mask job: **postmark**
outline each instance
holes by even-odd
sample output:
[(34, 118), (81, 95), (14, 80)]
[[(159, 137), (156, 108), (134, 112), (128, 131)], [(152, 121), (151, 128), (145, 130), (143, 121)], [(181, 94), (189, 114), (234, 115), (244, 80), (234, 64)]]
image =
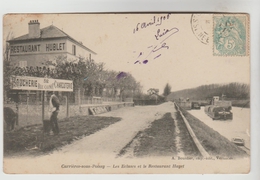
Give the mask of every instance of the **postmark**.
[(247, 27), (247, 16), (245, 15), (222, 15), (215, 15), (217, 14), (213, 15), (213, 55), (216, 56), (244, 56), (248, 55), (248, 38), (247, 34), (248, 34), (246, 27)]
[(210, 24), (210, 19), (205, 18), (206, 16), (201, 15), (203, 14), (192, 14), (190, 24), (191, 22), (191, 28), (193, 33), (200, 42), (207, 45), (208, 44), (209, 44), (210, 39), (209, 34), (210, 33), (206, 31), (209, 29), (211, 28), (209, 27), (211, 23)]

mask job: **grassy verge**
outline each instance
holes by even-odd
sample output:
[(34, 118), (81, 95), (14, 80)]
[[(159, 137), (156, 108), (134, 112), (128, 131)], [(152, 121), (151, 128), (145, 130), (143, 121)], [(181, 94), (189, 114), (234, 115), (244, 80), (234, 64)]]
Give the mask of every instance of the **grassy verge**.
[[(178, 154), (178, 149), (182, 151), (187, 156), (195, 156), (199, 155), (198, 151), (193, 142), (190, 136), (182, 119), (178, 118), (178, 114), (176, 119), (172, 119), (171, 113), (167, 113), (160, 119), (156, 120), (151, 123), (151, 126), (144, 130), (139, 132), (131, 142), (129, 142), (127, 146), (121, 150), (120, 155), (123, 155), (128, 152), (133, 152), (133, 156), (137, 157), (158, 156), (174, 156)], [(176, 139), (177, 135), (180, 140), (180, 144), (177, 144)], [(180, 132), (176, 133), (176, 127), (177, 125)], [(179, 121), (177, 123), (173, 121)], [(128, 150), (131, 149), (133, 150)]]
[(213, 156), (230, 157), (234, 158), (247, 156), (247, 154), (241, 149), (232, 143), (226, 138), (224, 137), (216, 131), (206, 125), (198, 119), (187, 112), (187, 111), (180, 108), (183, 114), (186, 118), (194, 132), (200, 142), (204, 148), (209, 154)]
[(167, 155), (171, 156), (176, 153), (176, 148), (174, 139), (175, 135), (175, 125), (170, 113), (166, 113), (162, 118), (153, 122), (152, 121), (151, 127), (150, 127), (139, 133), (137, 137), (139, 141), (138, 145), (134, 147), (134, 154), (136, 157), (151, 156), (160, 156), (164, 155), (167, 156)]
[(178, 120), (178, 124), (180, 132), (179, 134), (180, 138), (181, 145), (181, 149), (185, 155), (186, 156), (201, 156), (201, 155), (198, 150), (189, 133), (185, 123), (184, 122), (180, 114), (180, 112), (176, 112), (176, 119)]
[(109, 117), (87, 116), (80, 116), (76, 117), (71, 117), (67, 119), (62, 120), (58, 122), (60, 131), (60, 134), (55, 136), (43, 134), (43, 125), (39, 124), (22, 128), (16, 131), (8, 132), (4, 132), (4, 156), (21, 155), (38, 155), (42, 154), (47, 153), (55, 149), (57, 149), (64, 145), (69, 144), (73, 141), (80, 139), (85, 136), (92, 134), (101, 129), (121, 120), (120, 118)]

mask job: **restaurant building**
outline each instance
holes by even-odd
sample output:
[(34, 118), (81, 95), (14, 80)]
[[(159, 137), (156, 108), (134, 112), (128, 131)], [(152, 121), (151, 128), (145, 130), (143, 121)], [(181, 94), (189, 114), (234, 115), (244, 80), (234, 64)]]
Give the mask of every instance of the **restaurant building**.
[(10, 56), (11, 62), (21, 67), (31, 66), (35, 67), (36, 66), (43, 66), (46, 61), (55, 61), (59, 56), (63, 56), (69, 61), (74, 61), (81, 57), (87, 58), (91, 58), (91, 56), (96, 54), (95, 52), (83, 45), (83, 43), (74, 39), (63, 31), (53, 25), (40, 29), (40, 22), (37, 20), (31, 20), (28, 24), (28, 34), (26, 34), (8, 41), (10, 48)]
[[(50, 61), (54, 62), (61, 57), (62, 59), (76, 63), (79, 57), (91, 59), (96, 53), (90, 49), (85, 46), (82, 42), (76, 40), (66, 33), (57, 27), (53, 25), (51, 25), (41, 29), (40, 26), (40, 22), (37, 20), (31, 20), (28, 24), (28, 33), (19, 37), (6, 41), (9, 43), (10, 51), (10, 57), (11, 63), (22, 68), (27, 67), (40, 67), (47, 66), (46, 62)], [(35, 94), (36, 99), (40, 99), (42, 93), (37, 91), (35, 92), (30, 90), (30, 94)], [(26, 99), (25, 92), (19, 92), (21, 96), (20, 99)], [(77, 97), (79, 92), (75, 92), (75, 97)], [(76, 101), (81, 98), (75, 98)]]

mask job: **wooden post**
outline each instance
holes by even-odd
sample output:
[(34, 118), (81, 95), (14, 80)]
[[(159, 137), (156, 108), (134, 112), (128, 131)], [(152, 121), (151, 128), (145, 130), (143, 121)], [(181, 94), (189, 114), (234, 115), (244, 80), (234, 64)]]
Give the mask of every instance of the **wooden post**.
[(68, 96), (66, 96), (68, 95), (64, 96), (66, 100), (66, 116), (68, 119), (69, 115), (69, 109)]
[(67, 117), (71, 116), (70, 115), (69, 110), (69, 100), (67, 95)]
[(80, 91), (80, 87), (78, 90), (78, 105), (81, 105), (81, 100)]
[(36, 104), (37, 106), (40, 101), (40, 97), (38, 96), (40, 95), (39, 92), (41, 91), (36, 91)]
[(28, 108), (29, 104), (29, 92), (31, 91), (27, 91), (27, 110), (26, 121), (28, 124), (28, 110), (29, 106)]
[(20, 102), (18, 92), (17, 90), (16, 95), (16, 111), (17, 115), (16, 124), (18, 127), (19, 123), (19, 100)]
[(44, 110), (45, 106), (44, 108), (45, 96), (45, 91), (42, 91), (42, 121), (44, 121)]

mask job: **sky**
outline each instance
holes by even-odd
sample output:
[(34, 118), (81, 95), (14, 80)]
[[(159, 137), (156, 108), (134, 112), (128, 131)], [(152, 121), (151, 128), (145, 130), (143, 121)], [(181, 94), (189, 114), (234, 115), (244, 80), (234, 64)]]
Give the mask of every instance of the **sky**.
[(4, 16), (3, 37), (5, 43), (5, 38), (9, 32), (13, 32), (14, 38), (28, 33), (28, 22), (31, 20), (39, 20), (41, 29), (52, 24), (61, 29), (75, 39), (82, 42), (87, 47), (98, 54), (91, 57), (98, 62), (104, 62), (107, 69), (114, 70), (120, 72), (129, 72), (142, 84), (144, 93), (150, 88), (158, 88), (161, 95), (167, 82), (170, 84), (173, 91), (196, 87), (206, 84), (219, 83), (223, 84), (233, 82), (250, 83), (250, 61), (249, 56), (213, 56), (213, 28), (212, 15), (208, 14), (199, 16), (199, 20), (201, 29), (208, 34), (209, 39), (208, 43), (203, 43), (197, 35), (193, 33), (191, 21), (191, 14), (15, 14)]

